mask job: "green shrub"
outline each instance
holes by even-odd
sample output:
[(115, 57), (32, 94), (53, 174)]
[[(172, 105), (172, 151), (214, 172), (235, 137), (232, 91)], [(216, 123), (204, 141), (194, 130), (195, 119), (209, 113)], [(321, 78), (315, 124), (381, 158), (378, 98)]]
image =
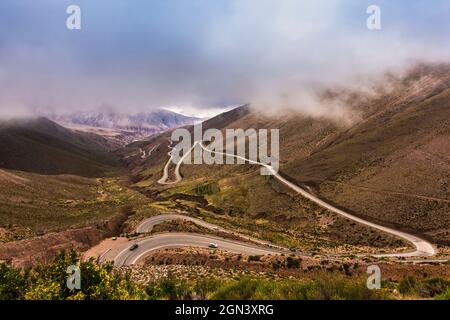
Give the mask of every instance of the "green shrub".
[(445, 279), (439, 278), (435, 278), (419, 281), (414, 278), (410, 276), (402, 279), (399, 284), (398, 287), (399, 292), (404, 295), (418, 295), (425, 298), (431, 298), (440, 295), (446, 291), (450, 286), (450, 281)]
[(417, 292), (417, 280), (414, 278), (410, 276), (403, 278), (399, 283), (398, 288), (399, 292), (403, 295), (407, 295), (412, 294)]
[(259, 260), (260, 262), (261, 256), (256, 256), (256, 255), (254, 256), (249, 256), (248, 259), (249, 262), (254, 261), (258, 262)]
[(436, 297), (437, 300), (450, 300), (450, 288), (447, 288), (446, 291), (443, 292)]
[(194, 293), (192, 288), (184, 281), (178, 280), (171, 275), (163, 279), (158, 282), (147, 285), (145, 290), (150, 299), (178, 300), (181, 299), (188, 299), (192, 297)]
[(258, 286), (258, 281), (247, 278), (244, 278), (238, 282), (228, 285), (226, 285), (221, 288), (213, 295), (213, 299), (224, 300), (247, 300), (251, 299), (255, 292)]
[[(99, 265), (92, 260), (80, 262), (78, 256), (74, 251), (67, 255), (62, 252), (56, 256), (53, 262), (47, 265), (38, 266), (26, 272), (21, 272), (4, 265), (0, 266), (0, 299), (9, 299), (46, 300), (72, 300), (76, 299), (103, 300), (109, 299), (113, 300), (132, 299), (140, 299), (146, 297), (141, 288), (131, 281), (129, 275), (123, 275), (113, 272), (113, 267), (111, 264)], [(79, 265), (81, 276), (81, 290), (71, 290), (67, 288), (67, 268), (71, 265)]]
[(220, 286), (220, 281), (215, 279), (201, 279), (197, 281), (196, 282), (194, 286), (194, 290), (197, 296), (197, 298), (202, 299), (207, 299), (209, 295), (217, 290)]
[(350, 279), (338, 274), (320, 274), (316, 280), (273, 280), (244, 278), (235, 283), (226, 284), (219, 288), (216, 293), (212, 295), (212, 299), (227, 300), (265, 300), (269, 299), (282, 300), (361, 300), (384, 299), (390, 298), (388, 291), (382, 290), (369, 290), (366, 286), (364, 279)]
[(197, 195), (203, 196), (204, 195), (212, 195), (220, 191), (219, 186), (215, 183), (208, 183), (210, 184), (206, 184), (195, 187), (195, 188), (191, 190)]
[(437, 295), (439, 295), (446, 291), (450, 288), (450, 281), (445, 279), (439, 278), (434, 278), (423, 281), (423, 286), (422, 284), (423, 289), (430, 293), (430, 296), (433, 297)]
[(272, 262), (272, 267), (274, 270), (278, 270), (281, 266), (281, 262), (278, 260), (274, 262)]
[(24, 275), (18, 271), (10, 267), (7, 264), (3, 263), (0, 266), (0, 300), (16, 300), (22, 298), (26, 287), (26, 281)]
[(291, 257), (287, 257), (286, 264), (287, 267), (290, 268), (296, 268), (296, 269), (300, 268), (301, 263), (301, 259), (296, 259)]
[(172, 300), (178, 299), (179, 298), (176, 281), (172, 278), (167, 278), (165, 279), (164, 279), (160, 282), (159, 287), (160, 287), (162, 296)]

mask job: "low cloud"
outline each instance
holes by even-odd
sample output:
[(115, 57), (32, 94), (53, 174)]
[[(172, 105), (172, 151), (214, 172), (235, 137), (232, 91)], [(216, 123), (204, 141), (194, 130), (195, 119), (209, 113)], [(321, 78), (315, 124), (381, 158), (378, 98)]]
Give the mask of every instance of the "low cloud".
[(82, 11), (82, 31), (65, 30), (65, 8), (72, 2), (48, 0), (37, 2), (6, 0), (0, 4), (0, 9), (9, 19), (0, 19), (0, 88), (0, 117), (24, 113), (28, 110), (52, 110), (58, 112), (95, 109), (102, 105), (112, 106), (123, 111), (147, 110), (162, 107), (171, 107), (180, 111), (205, 110), (248, 103), (263, 110), (293, 109), (313, 115), (337, 115), (347, 112), (340, 105), (325, 105), (317, 99), (317, 93), (324, 89), (346, 86), (358, 90), (365, 90), (364, 84), (387, 71), (398, 72), (419, 61), (434, 62), (450, 62), (449, 6), (447, 1), (436, 1), (433, 5), (418, 1), (413, 7), (409, 1), (379, 1), (382, 17), (382, 30), (372, 32), (366, 28), (366, 9), (371, 2), (334, 0), (320, 1), (276, 0), (158, 1), (78, 1)]

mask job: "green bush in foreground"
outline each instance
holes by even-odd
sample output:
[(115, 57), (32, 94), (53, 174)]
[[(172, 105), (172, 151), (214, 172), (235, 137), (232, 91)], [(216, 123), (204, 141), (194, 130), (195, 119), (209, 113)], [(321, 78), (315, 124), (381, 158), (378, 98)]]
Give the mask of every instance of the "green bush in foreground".
[(172, 300), (185, 299), (208, 299), (231, 300), (267, 300), (271, 299), (280, 300), (284, 300), (288, 299), (293, 300), (355, 300), (390, 299), (390, 290), (371, 290), (367, 289), (364, 279), (352, 279), (336, 273), (327, 275), (325, 273), (315, 280), (308, 279), (300, 280), (272, 280), (252, 278), (242, 278), (237, 281), (222, 281), (215, 279), (202, 279), (194, 281), (180, 281), (170, 276), (158, 282), (149, 284), (146, 288), (146, 292), (150, 299), (168, 299)]
[[(146, 296), (142, 289), (131, 281), (127, 275), (123, 275), (113, 272), (113, 268), (111, 264), (101, 265), (97, 264), (92, 260), (80, 262), (76, 253), (73, 252), (67, 255), (63, 253), (58, 254), (54, 261), (50, 264), (36, 267), (25, 272), (16, 270), (3, 263), (0, 267), (0, 300), (82, 300), (87, 299), (91, 300), (130, 299), (141, 299)], [(69, 290), (66, 283), (68, 276), (66, 270), (71, 265), (78, 265), (81, 273), (81, 290)]]
[(248, 279), (243, 279), (236, 283), (225, 285), (212, 295), (212, 299), (229, 300), (233, 299), (242, 300), (259, 300), (278, 299), (301, 300), (361, 300), (384, 299), (389, 299), (390, 295), (388, 291), (382, 290), (369, 290), (366, 286), (365, 281), (346, 278), (338, 274), (332, 274), (316, 280), (285, 280), (277, 281)]
[(0, 300), (17, 300), (22, 298), (26, 288), (26, 281), (24, 276), (18, 271), (9, 267), (5, 264), (0, 264)]
[(450, 287), (448, 288), (443, 292), (436, 297), (437, 300), (450, 300)]
[[(446, 292), (450, 291), (450, 281), (445, 279), (439, 278), (433, 278), (420, 281), (410, 276), (404, 278), (400, 281), (398, 285), (398, 289), (401, 294), (405, 296), (418, 296), (426, 298), (435, 297), (442, 299), (446, 296)], [(449, 297), (447, 292), (447, 300)]]
[(151, 283), (147, 285), (145, 290), (149, 299), (156, 300), (172, 300), (195, 299), (206, 299), (221, 286), (221, 281), (216, 279), (201, 279), (194, 281), (181, 281), (170, 276), (155, 283)]
[[(158, 282), (149, 284), (145, 289), (150, 299), (168, 299), (172, 300), (187, 299), (248, 300), (381, 300), (399, 298), (398, 294), (393, 294), (393, 288), (403, 292), (403, 298), (426, 298), (449, 299), (450, 295), (449, 281), (441, 278), (426, 279), (421, 281), (408, 279), (403, 280), (398, 283), (392, 283), (387, 287), (377, 290), (367, 289), (365, 277), (359, 278), (349, 277), (337, 272), (331, 273), (318, 273), (314, 279), (296, 279), (274, 280), (246, 277), (233, 281), (226, 281), (215, 279), (202, 279), (189, 281), (176, 279), (170, 276)], [(414, 283), (414, 290), (404, 290), (410, 283)]]
[[(281, 300), (362, 300), (402, 298), (425, 298), (450, 299), (450, 280), (436, 278), (420, 280), (410, 277), (406, 277), (399, 282), (390, 282), (383, 285), (384, 289), (370, 290), (366, 287), (366, 278), (350, 277), (338, 272), (326, 272), (314, 274), (314, 278), (306, 278), (271, 280), (263, 278), (245, 277), (235, 280), (226, 280), (211, 278), (202, 278), (194, 280), (180, 280), (170, 275), (156, 282), (150, 283), (145, 286), (139, 285), (132, 281), (129, 275), (116, 272), (111, 264), (99, 265), (92, 260), (80, 262), (77, 253), (59, 254), (52, 263), (25, 270), (17, 270), (5, 264), (0, 264), (0, 300), (79, 300), (83, 299), (98, 300), (148, 299), (157, 300), (206, 299), (266, 300), (270, 299)], [(66, 273), (67, 267), (75, 264), (79, 266), (81, 273), (81, 290), (69, 290), (66, 285), (68, 274)], [(402, 296), (393, 293), (395, 288)]]

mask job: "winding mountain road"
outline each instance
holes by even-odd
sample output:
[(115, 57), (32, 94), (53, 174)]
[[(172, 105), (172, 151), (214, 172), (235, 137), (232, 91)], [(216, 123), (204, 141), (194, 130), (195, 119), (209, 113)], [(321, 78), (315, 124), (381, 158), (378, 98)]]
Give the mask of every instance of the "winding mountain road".
[[(251, 164), (263, 166), (279, 181), (294, 191), (324, 208), (351, 220), (401, 238), (411, 243), (416, 248), (414, 251), (388, 254), (376, 254), (375, 257), (416, 257), (433, 256), (438, 252), (431, 243), (414, 235), (377, 224), (355, 216), (326, 202), (284, 178), (271, 166), (267, 164), (245, 158), (237, 155), (211, 150), (204, 146), (200, 141), (196, 141), (190, 151), (194, 148), (196, 144), (200, 145), (204, 151), (211, 153), (215, 153), (244, 160)], [(179, 182), (182, 178), (179, 171), (182, 162), (189, 152), (177, 163), (175, 170), (175, 175), (177, 178), (174, 183)]]
[[(238, 235), (256, 243), (254, 244), (225, 239), (215, 236), (191, 233), (164, 233), (144, 238), (138, 242), (136, 250), (131, 250), (129, 245), (113, 258), (115, 266), (122, 266), (134, 264), (154, 251), (166, 248), (195, 247), (208, 248), (211, 243), (217, 244), (220, 249), (236, 253), (248, 255), (265, 255), (270, 254), (277, 255), (286, 253), (287, 249), (272, 245), (266, 242), (246, 236)], [(375, 254), (374, 257), (426, 257), (435, 255), (437, 251), (431, 243), (416, 236), (362, 219), (333, 206), (284, 178), (270, 165), (255, 161), (236, 155), (210, 150), (197, 140), (189, 151), (191, 151), (198, 143), (204, 151), (242, 159), (251, 164), (263, 166), (277, 179), (282, 183), (299, 194), (324, 208), (342, 216), (348, 219), (401, 238), (413, 244), (416, 250), (409, 252), (404, 252), (388, 254)], [(150, 232), (154, 226), (166, 221), (179, 220), (190, 221), (208, 229), (234, 234), (230, 231), (196, 218), (175, 214), (155, 216), (143, 221), (135, 230), (139, 233)], [(186, 153), (175, 166), (175, 180), (169, 182), (169, 167), (172, 160), (172, 154), (173, 149), (169, 146), (172, 150), (168, 153), (170, 158), (164, 167), (163, 176), (157, 183), (164, 184), (174, 184), (182, 180), (180, 169), (182, 162), (190, 153)]]
[(195, 145), (187, 152), (183, 156), (180, 160), (176, 165), (174, 172), (175, 176), (175, 180), (173, 181), (168, 181), (169, 179), (169, 167), (170, 165), (173, 161), (173, 147), (171, 147), (171, 143), (169, 143), (169, 147), (170, 151), (168, 152), (169, 158), (163, 170), (163, 176), (158, 181), (159, 184), (164, 185), (168, 185), (175, 184), (181, 181), (182, 177), (180, 173), (180, 167), (186, 157), (191, 154), (192, 149), (196, 146)]
[(217, 244), (219, 249), (239, 254), (250, 255), (277, 255), (287, 252), (270, 248), (266, 248), (239, 241), (225, 239), (209, 235), (205, 235), (192, 233), (163, 233), (142, 240), (135, 243), (139, 246), (131, 252), (130, 247), (123, 249), (114, 259), (114, 265), (118, 267), (122, 266), (133, 265), (150, 254), (151, 252), (162, 249), (171, 248), (190, 247), (209, 248), (210, 243), (214, 243)]
[(159, 144), (154, 146), (147, 152), (141, 148), (140, 149), (141, 155), (141, 159), (146, 159), (151, 156), (153, 152), (159, 145)]
[(145, 220), (137, 227), (136, 232), (139, 233), (144, 233), (151, 232), (154, 226), (163, 223), (163, 222), (179, 220), (188, 221), (192, 222), (200, 226), (211, 230), (215, 230), (223, 232), (232, 233), (229, 231), (213, 224), (209, 223), (197, 218), (192, 217), (179, 214), (163, 214), (161, 215), (157, 215)]
[(140, 223), (136, 229), (136, 233), (146, 233), (151, 232), (154, 226), (160, 224), (164, 222), (180, 220), (193, 222), (197, 225), (205, 228), (211, 230), (238, 236), (243, 239), (248, 240), (260, 245), (266, 246), (271, 248), (275, 248), (286, 252), (290, 250), (280, 246), (273, 245), (272, 243), (251, 237), (249, 236), (225, 229), (217, 225), (210, 223), (198, 218), (183, 215), (179, 214), (162, 214), (147, 219)]
[(138, 152), (134, 154), (123, 157), (123, 159), (127, 159), (141, 155), (140, 156), (141, 159), (146, 159), (151, 156), (152, 152), (159, 146), (159, 144), (155, 146), (147, 152), (141, 148), (139, 148), (139, 152)]

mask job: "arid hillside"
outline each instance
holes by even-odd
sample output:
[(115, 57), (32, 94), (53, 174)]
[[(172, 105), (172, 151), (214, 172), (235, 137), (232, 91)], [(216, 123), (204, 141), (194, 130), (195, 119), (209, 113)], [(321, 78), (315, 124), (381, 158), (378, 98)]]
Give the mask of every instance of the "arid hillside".
[[(440, 245), (450, 245), (450, 203), (448, 182), (450, 173), (450, 136), (450, 65), (417, 66), (402, 77), (387, 76), (385, 85), (377, 83), (371, 95), (356, 92), (336, 91), (323, 94), (323, 104), (339, 100), (350, 111), (351, 119), (325, 117), (317, 118), (298, 113), (285, 113), (275, 116), (268, 116), (247, 106), (238, 108), (205, 122), (203, 128), (230, 128), (280, 128), (280, 170), (283, 175), (333, 203), (370, 220), (423, 236)], [(205, 196), (211, 204), (219, 208), (224, 216), (215, 218), (226, 220), (235, 227), (265, 233), (265, 238), (283, 237), (281, 230), (303, 239), (317, 238), (321, 244), (331, 241), (361, 245), (385, 246), (386, 241), (371, 230), (363, 230), (344, 219), (322, 212), (300, 197), (291, 194), (272, 179), (261, 177), (257, 166), (247, 165), (185, 165), (180, 169), (184, 179), (179, 184), (165, 186), (166, 194), (177, 192), (195, 193), (197, 187), (212, 184), (218, 184), (212, 193)], [(159, 193), (162, 187), (157, 183), (167, 159), (158, 155), (158, 159), (149, 159), (135, 167), (137, 186)], [(158, 138), (164, 142), (171, 134), (167, 133)]]
[(45, 118), (32, 119), (10, 120), (0, 122), (0, 168), (5, 168), (43, 174), (73, 174), (90, 177), (98, 177), (117, 170), (118, 160), (114, 154), (109, 151), (110, 145), (104, 138), (88, 133), (77, 133), (63, 127)]

